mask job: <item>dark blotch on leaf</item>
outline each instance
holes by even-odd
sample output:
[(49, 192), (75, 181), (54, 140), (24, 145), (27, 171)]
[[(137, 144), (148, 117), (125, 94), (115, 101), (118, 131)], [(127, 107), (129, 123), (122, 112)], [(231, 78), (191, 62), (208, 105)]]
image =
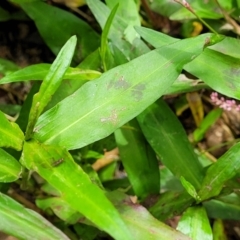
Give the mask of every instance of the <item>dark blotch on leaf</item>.
[(132, 90), (132, 94), (134, 98), (138, 101), (139, 101), (141, 100), (143, 96), (143, 92), (145, 89), (145, 85), (143, 84), (139, 84), (135, 86), (134, 86)]

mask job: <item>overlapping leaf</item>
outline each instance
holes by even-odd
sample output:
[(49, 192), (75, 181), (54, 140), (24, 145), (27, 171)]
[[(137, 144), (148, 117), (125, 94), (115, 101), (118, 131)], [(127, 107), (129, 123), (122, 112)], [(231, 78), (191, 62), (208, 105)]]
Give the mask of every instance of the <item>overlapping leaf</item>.
[(155, 194), (159, 193), (160, 189), (160, 177), (158, 163), (154, 152), (148, 144), (145, 139), (136, 120), (134, 119), (126, 124), (121, 128), (116, 130), (115, 133), (116, 142), (117, 142), (120, 153), (121, 159), (135, 193), (139, 197), (145, 197), (150, 194)]
[(29, 209), (25, 208), (17, 202), (2, 193), (0, 195), (0, 231), (3, 232), (8, 233), (9, 235), (17, 237), (19, 239), (23, 239), (27, 240), (38, 239), (66, 240), (70, 239), (58, 229), (55, 227), (48, 221), (39, 214)]
[(152, 147), (159, 156), (164, 165), (168, 167), (169, 169), (175, 176), (180, 177), (182, 176), (189, 182), (197, 189), (200, 188), (203, 177), (203, 173), (202, 168), (182, 126), (174, 114), (163, 100), (162, 100), (157, 103), (155, 103), (149, 107), (137, 117), (141, 127), (146, 138)]
[[(168, 89), (178, 76), (184, 64), (192, 60), (197, 54), (201, 53), (204, 42), (209, 35), (207, 34), (191, 39), (187, 39), (153, 51), (138, 58), (126, 64), (117, 67), (105, 73), (98, 79), (87, 83), (73, 94), (42, 115), (39, 120), (36, 126), (38, 131), (34, 135), (35, 138), (42, 142), (58, 144), (64, 146), (68, 149), (73, 149), (81, 147), (105, 137), (112, 133), (116, 129), (136, 116), (148, 106), (155, 101)], [(99, 123), (103, 126), (99, 128)]]
[(195, 207), (191, 207), (186, 210), (182, 216), (178, 224), (177, 229), (178, 230), (184, 233), (189, 236), (193, 240), (203, 240), (201, 239), (208, 240), (212, 240), (212, 231), (206, 211), (203, 206), (197, 206)]
[(99, 44), (99, 36), (93, 30), (92, 28), (79, 18), (70, 13), (65, 11), (61, 9), (47, 4), (41, 1), (34, 1), (32, 2), (20, 3), (20, 5), (27, 14), (32, 18), (36, 25), (41, 35), (47, 44), (56, 56), (61, 48), (65, 43), (71, 36), (76, 35), (78, 38), (79, 43), (77, 47), (78, 53), (74, 59), (78, 61), (86, 56), (97, 48)]
[(9, 147), (13, 148), (17, 150), (21, 150), (24, 137), (23, 133), (20, 129), (18, 125), (16, 123), (10, 122), (8, 120), (2, 112), (0, 110), (0, 147)]
[[(43, 80), (49, 71), (51, 66), (50, 64), (43, 63), (39, 63), (41, 64), (32, 65), (20, 70), (14, 72), (10, 74), (9, 74), (0, 80), (0, 84), (4, 84), (14, 82), (26, 81), (33, 80)], [(96, 78), (100, 76), (101, 74), (102, 73), (92, 70), (84, 70), (77, 68), (68, 68), (63, 78), (64, 79), (73, 79), (77, 81), (86, 80), (91, 80)]]
[(12, 182), (16, 180), (20, 177), (22, 170), (22, 168), (18, 161), (12, 156), (0, 148), (0, 182)]
[(49, 145), (41, 144), (35, 141), (29, 141), (24, 144), (23, 153), (21, 159), (21, 163), (29, 169), (34, 170), (37, 172), (62, 194), (61, 196), (72, 208), (81, 213), (97, 226), (101, 229), (107, 232), (117, 240), (127, 240), (131, 238), (125, 225), (117, 211), (103, 193), (96, 185), (92, 183), (89, 177), (74, 161), (71, 156), (66, 150)]
[(220, 193), (223, 187), (224, 183), (232, 178), (239, 172), (240, 166), (240, 161), (239, 157), (240, 151), (240, 143), (237, 143), (232, 147), (222, 156), (218, 159), (218, 161), (210, 166), (207, 171), (200, 190), (198, 194), (202, 201), (211, 197), (216, 196)]

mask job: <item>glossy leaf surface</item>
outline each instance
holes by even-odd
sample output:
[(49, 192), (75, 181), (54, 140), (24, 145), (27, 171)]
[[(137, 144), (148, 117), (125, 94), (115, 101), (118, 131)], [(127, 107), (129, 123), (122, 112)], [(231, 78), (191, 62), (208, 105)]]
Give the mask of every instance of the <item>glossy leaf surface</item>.
[(203, 240), (201, 239), (208, 240), (212, 240), (213, 236), (212, 235), (212, 231), (207, 214), (204, 208), (205, 207), (201, 207), (197, 206), (195, 207), (191, 207), (186, 210), (182, 216), (178, 224), (177, 229), (178, 230), (184, 233), (189, 236), (193, 240)]

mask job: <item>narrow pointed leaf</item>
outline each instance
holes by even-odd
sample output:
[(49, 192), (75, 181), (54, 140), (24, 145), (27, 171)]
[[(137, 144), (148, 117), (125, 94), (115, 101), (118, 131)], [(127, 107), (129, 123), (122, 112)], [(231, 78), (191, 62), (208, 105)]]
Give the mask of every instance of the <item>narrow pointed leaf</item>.
[(193, 197), (194, 199), (199, 200), (199, 195), (198, 197), (196, 189), (192, 186), (192, 184), (185, 180), (185, 178), (181, 176), (180, 179), (183, 186), (189, 194), (189, 195)]
[(170, 218), (181, 215), (187, 208), (193, 204), (194, 200), (187, 192), (179, 192), (169, 191), (160, 195), (159, 199), (158, 200), (154, 205), (149, 208), (150, 213), (155, 217), (161, 221), (165, 221)]
[(144, 111), (138, 117), (139, 122), (145, 136), (148, 141), (157, 154), (159, 155), (162, 162), (177, 178), (182, 176), (189, 182), (197, 189), (200, 188), (203, 177), (203, 170), (200, 164), (191, 144), (190, 143), (183, 127), (175, 115), (164, 101), (160, 100), (149, 107)]
[(20, 177), (22, 170), (22, 168), (18, 161), (13, 157), (5, 151), (0, 148), (0, 182), (12, 182), (16, 180)]
[(199, 78), (207, 84), (216, 91), (228, 96), (235, 98), (240, 99), (240, 93), (238, 90), (240, 87), (239, 77), (240, 75), (240, 60), (213, 50), (209, 49), (205, 49), (203, 53), (196, 58), (192, 63), (188, 64), (183, 68), (192, 74)]
[(226, 240), (228, 239), (226, 233), (224, 229), (224, 223), (221, 219), (217, 219), (214, 221), (213, 228), (213, 240)]
[(207, 171), (200, 190), (198, 193), (199, 196), (202, 201), (214, 196), (217, 196), (221, 191), (223, 187), (224, 183), (232, 178), (239, 172), (240, 168), (240, 161), (239, 157), (240, 151), (240, 143), (237, 143), (232, 147), (222, 156), (218, 159), (218, 161), (213, 164), (209, 167)]
[[(109, 135), (125, 123), (136, 116), (148, 106), (155, 101), (168, 89), (178, 76), (184, 64), (192, 60), (192, 58), (201, 52), (205, 39), (208, 35), (202, 35), (196, 38), (187, 39), (153, 51), (129, 62), (113, 69), (105, 73), (98, 79), (87, 83), (73, 94), (42, 115), (39, 119), (36, 126), (38, 130), (34, 135), (35, 138), (42, 142), (58, 144), (64, 146), (68, 149), (80, 148)], [(69, 109), (71, 109), (71, 115), (69, 115)]]
[(211, 200), (203, 203), (203, 204), (206, 209), (209, 216), (209, 217), (214, 218), (226, 219), (231, 220), (235, 220), (239, 221), (240, 219), (240, 204), (239, 200), (238, 203), (231, 203), (218, 200)]
[[(127, 59), (132, 59), (145, 53), (149, 51), (149, 49), (144, 42), (140, 40), (138, 35), (133, 28), (130, 27), (128, 30), (128, 34), (126, 36), (125, 32), (129, 26), (129, 24), (128, 19), (125, 18), (120, 15), (117, 14), (113, 21), (108, 37), (114, 45), (118, 47), (118, 49), (120, 49)], [(87, 0), (88, 5), (102, 29), (104, 28), (105, 24), (110, 13), (110, 10), (105, 4), (98, 0)], [(128, 12), (128, 9), (124, 10)]]
[(189, 236), (193, 240), (203, 240), (201, 239), (208, 240), (212, 240), (213, 236), (212, 235), (212, 231), (207, 214), (204, 208), (205, 207), (201, 207), (197, 206), (196, 207), (192, 207), (188, 208), (181, 218), (178, 224), (177, 229), (178, 230)]
[(76, 35), (78, 39), (77, 50), (77, 56), (76, 53), (74, 59), (78, 62), (85, 57), (99, 46), (99, 37), (97, 33), (85, 22), (78, 17), (71, 13), (63, 10), (57, 7), (52, 6), (45, 3), (41, 1), (34, 1), (32, 2), (20, 3), (20, 5), (23, 9), (30, 17), (35, 23), (42, 37), (48, 46), (56, 56), (62, 47), (71, 36)]
[(10, 122), (8, 120), (2, 112), (0, 110), (0, 147), (9, 147), (13, 148), (17, 150), (21, 150), (22, 148), (23, 141), (24, 137), (23, 133), (20, 129), (18, 125), (16, 123)]
[(190, 238), (176, 230), (161, 222), (156, 219), (143, 207), (141, 205), (132, 203), (129, 197), (120, 192), (116, 191), (108, 194), (109, 199), (114, 203), (119, 210), (123, 219), (127, 225), (132, 235), (132, 239), (161, 240), (190, 240)]
[(208, 47), (211, 49), (219, 52), (226, 55), (231, 56), (235, 58), (240, 59), (240, 55), (239, 40), (238, 38), (226, 37), (225, 38), (225, 39), (217, 44), (213, 45), (214, 46)]
[(102, 61), (103, 66), (105, 71), (107, 70), (107, 66), (110, 65), (106, 62), (107, 58), (107, 51), (109, 51), (108, 44), (108, 40), (107, 42), (109, 31), (110, 29), (114, 18), (117, 11), (119, 5), (118, 4), (112, 9), (111, 13), (110, 13), (102, 32), (101, 39), (100, 54)]
[(53, 95), (60, 85), (64, 75), (71, 62), (77, 41), (76, 36), (72, 36), (63, 47), (52, 65), (48, 73), (44, 79), (42, 84), (38, 93), (34, 95), (31, 109), (30, 110), (29, 116), (29, 120), (26, 132), (26, 139), (29, 139), (31, 137), (34, 126), (39, 116), (47, 105), (51, 99)]
[(39, 214), (29, 209), (25, 208), (17, 202), (2, 193), (0, 195), (0, 231), (16, 237), (19, 239), (30, 240), (34, 239), (39, 240), (47, 239), (56, 240), (69, 240), (69, 238)]
[(123, 240), (132, 239), (129, 235), (128, 230), (119, 215), (117, 211), (99, 188), (94, 184), (93, 184), (88, 176), (74, 161), (71, 156), (66, 150), (52, 146), (44, 145), (35, 141), (29, 141), (24, 143), (24, 151), (20, 162), (29, 169), (36, 171), (54, 187), (61, 193), (61, 196), (72, 208), (81, 213), (98, 227), (107, 232), (116, 239)]
[(115, 136), (118, 147), (120, 152), (121, 160), (123, 164), (134, 191), (137, 196), (142, 198), (147, 196), (150, 194), (155, 194), (159, 193), (160, 189), (160, 177), (158, 163), (154, 152), (145, 140), (137, 121), (134, 119), (115, 131)]
[(158, 48), (162, 47), (162, 46), (166, 45), (179, 41), (179, 39), (171, 37), (167, 35), (157, 31), (147, 28), (139, 26), (138, 26), (134, 28), (136, 29), (136, 30), (144, 40), (151, 44), (153, 47)]
[[(0, 84), (4, 84), (14, 82), (26, 81), (35, 80), (42, 80), (45, 78), (49, 71), (51, 66), (50, 64), (41, 63), (39, 64), (35, 64), (14, 72), (4, 77), (0, 80)], [(101, 74), (102, 73), (92, 70), (84, 70), (77, 68), (73, 68), (69, 67), (63, 77), (63, 79), (73, 79), (81, 81), (82, 80), (91, 80), (96, 78), (100, 76)]]

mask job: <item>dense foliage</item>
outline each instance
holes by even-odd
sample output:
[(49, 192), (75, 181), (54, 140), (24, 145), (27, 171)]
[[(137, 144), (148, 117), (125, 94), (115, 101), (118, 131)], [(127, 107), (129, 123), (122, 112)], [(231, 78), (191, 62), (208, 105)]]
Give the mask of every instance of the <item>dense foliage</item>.
[[(34, 22), (44, 42), (56, 56), (53, 64), (45, 63), (35, 64), (21, 69), (6, 59), (0, 59), (2, 77), (0, 85), (32, 81), (32, 86), (21, 108), (14, 111), (15, 119), (5, 110), (0, 111), (0, 221), (0, 230), (21, 239), (81, 239), (85, 240), (114, 238), (118, 240), (173, 239), (226, 239), (223, 219), (240, 220), (239, 201), (240, 143), (234, 142), (225, 154), (216, 159), (207, 152), (201, 152), (199, 143), (203, 141), (207, 131), (221, 115), (224, 109), (240, 111), (237, 102), (226, 98), (240, 99), (240, 43), (237, 37), (240, 33), (239, 26), (240, 1), (212, 0), (178, 1), (156, 0), (152, 1), (126, 0), (111, 0), (65, 1), (66, 7), (51, 2), (15, 0), (11, 2), (19, 13), (11, 13), (0, 7), (0, 21), (7, 21), (21, 19)], [(183, 108), (190, 108), (196, 126), (186, 133), (183, 124), (179, 121), (177, 112), (184, 112)], [(209, 99), (212, 106), (204, 109), (200, 94), (203, 89), (214, 92)], [(156, 31), (153, 13), (169, 21), (161, 31)], [(181, 216), (177, 226), (177, 231), (165, 223), (176, 216)], [(178, 21), (178, 33), (171, 36), (171, 21)], [(24, 196), (15, 199), (11, 192), (17, 190)], [(75, 14), (81, 5), (81, 17)], [(174, 104), (167, 100), (172, 97)], [(221, 98), (219, 94), (227, 96)]]

